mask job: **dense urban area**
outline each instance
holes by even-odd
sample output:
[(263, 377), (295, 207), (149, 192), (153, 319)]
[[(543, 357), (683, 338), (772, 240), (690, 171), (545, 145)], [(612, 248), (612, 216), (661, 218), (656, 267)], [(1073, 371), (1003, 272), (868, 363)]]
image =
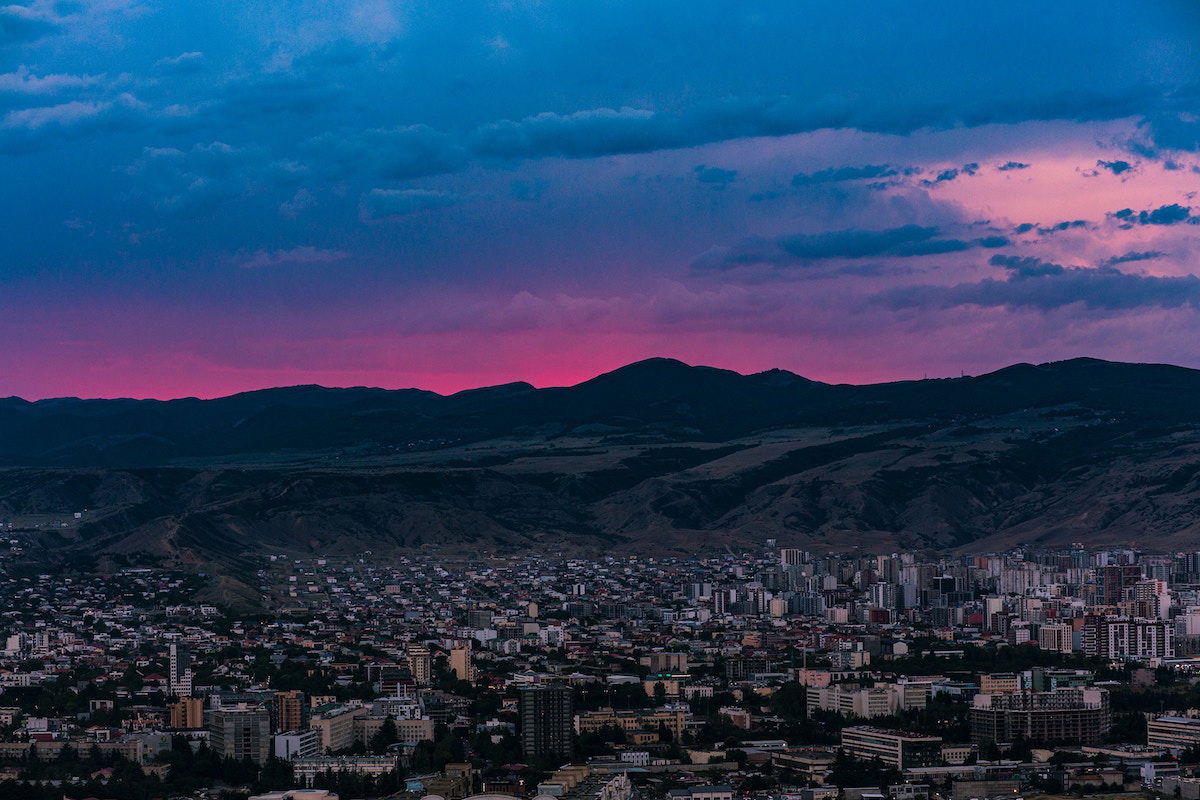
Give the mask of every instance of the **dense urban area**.
[(8, 800), (149, 800), (153, 798), (538, 798), (542, 800), (732, 800), (735, 796), (782, 800), (909, 800), (1128, 794), (1200, 799), (1200, 553), (1160, 555), (1124, 550), (1035, 550), (950, 557), (903, 553), (865, 557), (815, 554), (766, 542), (760, 551), (701, 559), (522, 555), (464, 561), (433, 552), (401, 557), (267, 558), (255, 576), (267, 614), (237, 614), (193, 600), (205, 576), (150, 568), (125, 568), (106, 574), (22, 571), (9, 562), (0, 577), (0, 796)]

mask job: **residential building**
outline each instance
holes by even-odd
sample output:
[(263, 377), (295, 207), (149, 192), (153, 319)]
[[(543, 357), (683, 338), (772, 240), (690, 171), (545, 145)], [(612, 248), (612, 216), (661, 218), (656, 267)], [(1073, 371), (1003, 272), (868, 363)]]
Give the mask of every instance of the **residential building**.
[(520, 690), (519, 703), (520, 735), (523, 755), (528, 759), (549, 755), (561, 757), (569, 757), (574, 747), (572, 718), (573, 712), (573, 690), (568, 686), (561, 684), (552, 684), (544, 686), (527, 687)]
[(1110, 728), (1111, 718), (1107, 690), (1098, 688), (1064, 688), (1045, 692), (1027, 691), (1005, 694), (977, 694), (969, 713), (972, 741), (1008, 742), (1020, 736), (1029, 741), (1071, 744), (1097, 744), (1104, 740)]
[(242, 706), (209, 710), (207, 723), (209, 747), (222, 756), (239, 760), (248, 758), (256, 763), (264, 763), (270, 754), (272, 745), (270, 712), (263, 706)]

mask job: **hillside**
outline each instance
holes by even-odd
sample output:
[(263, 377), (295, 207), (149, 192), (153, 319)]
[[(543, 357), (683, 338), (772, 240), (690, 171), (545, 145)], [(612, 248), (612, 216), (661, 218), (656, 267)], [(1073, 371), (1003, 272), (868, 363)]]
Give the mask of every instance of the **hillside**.
[(430, 545), (480, 552), (533, 546), (580, 551), (697, 552), (777, 538), (781, 544), (824, 550), (1002, 549), (1019, 543), (1125, 544), (1155, 549), (1200, 548), (1200, 370), (1085, 360), (1016, 366), (978, 377), (858, 386), (821, 384), (780, 370), (748, 375), (658, 359), (628, 366), (572, 387), (543, 389), (517, 383), (442, 396), (428, 392), (295, 387), (254, 392), (213, 400), (0, 400), (0, 520), (31, 528), (27, 522), (66, 514), (73, 521), (22, 533), (40, 558), (88, 563), (109, 556), (238, 574), (261, 553), (392, 551)]

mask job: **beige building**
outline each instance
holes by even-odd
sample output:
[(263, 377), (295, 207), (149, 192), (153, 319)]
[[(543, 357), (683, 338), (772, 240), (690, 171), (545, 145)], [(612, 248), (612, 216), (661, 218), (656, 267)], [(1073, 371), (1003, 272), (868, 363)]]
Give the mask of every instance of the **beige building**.
[(1021, 691), (1022, 687), (1021, 676), (1015, 673), (994, 673), (980, 676), (980, 694), (1006, 694)]
[(816, 710), (832, 711), (847, 716), (852, 716), (866, 719), (891, 715), (903, 710), (922, 709), (926, 707), (930, 689), (927, 684), (907, 683), (903, 684), (884, 684), (862, 688), (855, 684), (832, 685), (825, 687), (808, 687), (807, 692), (807, 706), (809, 714)]
[(204, 727), (203, 710), (203, 702), (201, 698), (187, 697), (180, 699), (168, 705), (170, 727), (178, 729), (198, 729)]
[(368, 708), (339, 706), (315, 713), (308, 724), (310, 728), (318, 731), (320, 738), (320, 746), (323, 751), (336, 752), (351, 747), (355, 741), (355, 721), (357, 717), (364, 717), (368, 715)]
[(1040, 649), (1069, 654), (1073, 652), (1073, 626), (1068, 624), (1056, 623), (1052, 624), (1045, 624), (1040, 627), (1038, 636)]
[(423, 645), (416, 644), (408, 646), (406, 656), (415, 682), (420, 686), (429, 686), (432, 682), (432, 655), (429, 649)]
[(666, 673), (687, 674), (689, 667), (689, 655), (685, 652), (657, 652), (645, 657), (641, 660), (649, 668), (652, 673)]
[(610, 708), (596, 710), (575, 715), (575, 729), (577, 734), (595, 732), (607, 727), (617, 727), (631, 734), (638, 731), (657, 732), (660, 726), (665, 726), (677, 741), (686, 729), (687, 711), (682, 708), (665, 708), (652, 711), (616, 711)]
[(460, 680), (474, 683), (476, 677), (472, 646), (470, 639), (457, 644), (450, 650), (449, 661), (450, 668), (454, 675)]
[[(428, 718), (420, 719), (397, 719), (393, 718), (397, 733), (398, 742), (416, 742), (434, 739), (434, 720)], [(365, 744), (369, 744), (370, 740), (382, 727), (387, 717), (373, 716), (360, 716), (355, 718), (353, 722), (356, 740)]]

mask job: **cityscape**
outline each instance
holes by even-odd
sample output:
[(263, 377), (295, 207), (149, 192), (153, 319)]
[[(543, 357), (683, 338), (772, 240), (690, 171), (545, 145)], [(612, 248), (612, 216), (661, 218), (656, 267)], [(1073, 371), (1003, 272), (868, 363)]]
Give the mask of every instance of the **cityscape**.
[(108, 575), (6, 573), (0, 677), (0, 794), (7, 798), (112, 797), (400, 797), (727, 800), (734, 798), (955, 798), (1151, 793), (1187, 798), (1200, 789), (1200, 552), (1160, 555), (1130, 550), (1034, 549), (987, 555), (823, 555), (766, 541), (759, 551), (702, 558), (515, 556), (478, 560), (426, 554), (397, 558), (269, 556), (256, 572), (267, 613), (241, 617), (190, 601), (198, 577), (156, 568), (126, 568)]
[(0, 0), (0, 800), (1200, 800), (1200, 0)]

